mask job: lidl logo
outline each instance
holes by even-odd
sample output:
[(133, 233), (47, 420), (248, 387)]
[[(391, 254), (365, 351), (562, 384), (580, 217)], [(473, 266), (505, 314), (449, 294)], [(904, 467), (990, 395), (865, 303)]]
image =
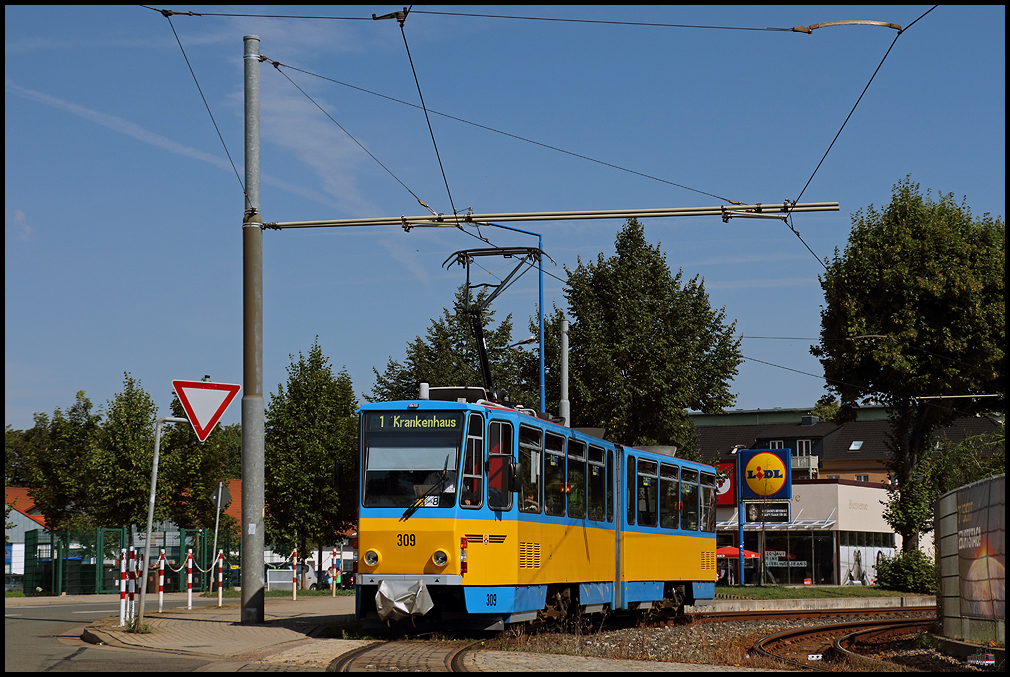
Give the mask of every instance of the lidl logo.
[(781, 491), (786, 482), (787, 476), (787, 470), (781, 457), (777, 454), (769, 452), (755, 454), (747, 463), (744, 472), (744, 477), (747, 488), (756, 495), (762, 497), (770, 497)]

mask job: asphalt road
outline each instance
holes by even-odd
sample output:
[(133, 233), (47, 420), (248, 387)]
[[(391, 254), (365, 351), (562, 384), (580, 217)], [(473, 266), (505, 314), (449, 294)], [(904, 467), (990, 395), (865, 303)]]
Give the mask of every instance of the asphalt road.
[[(112, 601), (105, 599), (92, 602), (30, 604), (5, 607), (5, 672), (18, 671), (144, 671), (159, 672), (176, 670), (183, 671), (197, 670), (212, 661), (141, 651), (137, 651), (87, 644), (80, 639), (83, 628), (97, 618), (119, 614), (118, 600)], [(210, 603), (216, 604), (216, 600), (194, 600), (194, 605)], [(179, 605), (179, 603), (166, 602), (166, 607)]]

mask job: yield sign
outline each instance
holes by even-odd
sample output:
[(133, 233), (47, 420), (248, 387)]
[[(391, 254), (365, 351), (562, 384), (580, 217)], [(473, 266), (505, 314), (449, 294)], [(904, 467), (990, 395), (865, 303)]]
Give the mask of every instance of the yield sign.
[(201, 442), (205, 441), (231, 402), (240, 390), (240, 386), (236, 384), (225, 384), (202, 381), (193, 381), (173, 380), (172, 384), (181, 402), (198, 438)]

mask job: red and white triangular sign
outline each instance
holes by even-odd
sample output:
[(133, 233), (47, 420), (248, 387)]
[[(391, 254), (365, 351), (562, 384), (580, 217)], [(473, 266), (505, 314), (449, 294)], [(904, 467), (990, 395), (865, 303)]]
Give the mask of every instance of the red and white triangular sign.
[(172, 380), (173, 387), (181, 402), (198, 438), (202, 442), (206, 440), (210, 433), (239, 391), (241, 385), (214, 383), (203, 381), (194, 381)]

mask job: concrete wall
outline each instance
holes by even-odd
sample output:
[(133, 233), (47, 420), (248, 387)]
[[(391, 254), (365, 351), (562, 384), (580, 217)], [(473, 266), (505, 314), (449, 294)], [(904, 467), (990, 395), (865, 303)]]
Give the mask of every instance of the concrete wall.
[[(943, 634), (948, 637), (983, 643), (993, 640), (1005, 642), (1005, 474), (968, 485), (943, 495), (934, 506), (935, 531), (934, 538), (940, 572), (938, 604)], [(984, 581), (978, 576), (981, 570), (986, 574)]]

